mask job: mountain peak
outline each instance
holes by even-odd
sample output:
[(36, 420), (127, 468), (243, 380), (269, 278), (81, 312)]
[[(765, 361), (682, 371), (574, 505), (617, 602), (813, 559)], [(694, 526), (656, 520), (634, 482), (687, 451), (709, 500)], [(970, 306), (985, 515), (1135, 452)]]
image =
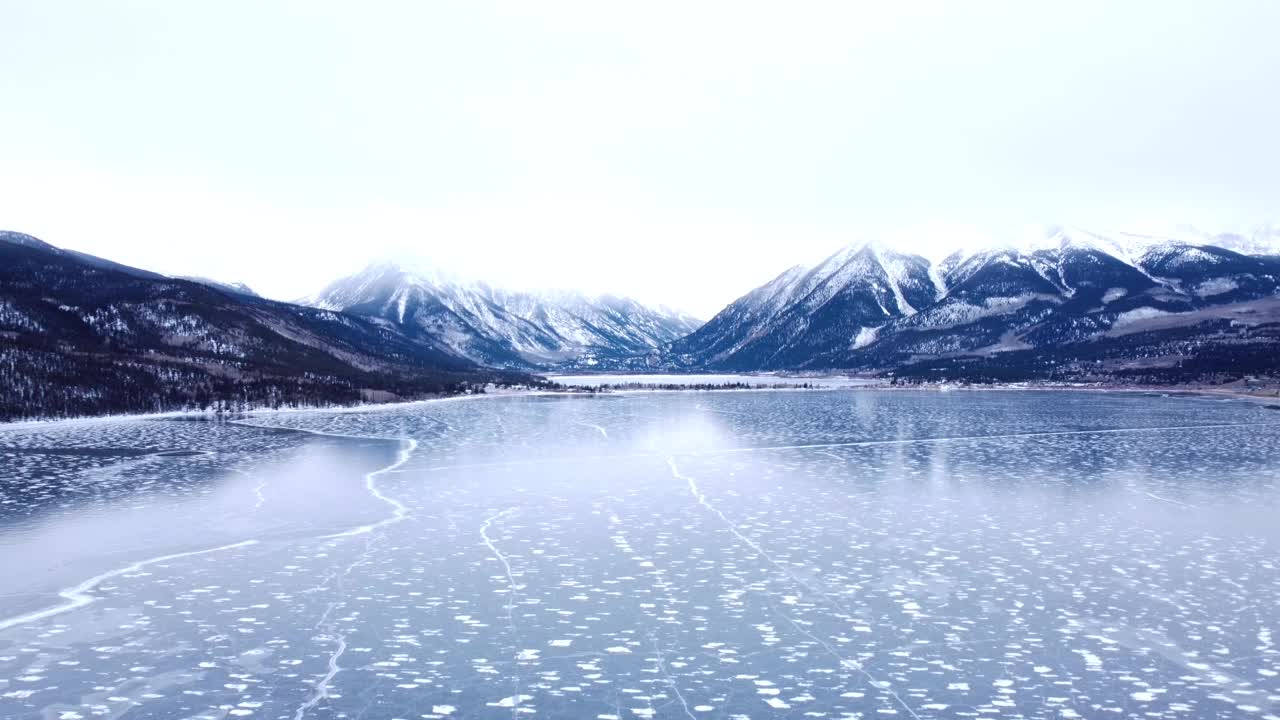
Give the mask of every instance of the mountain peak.
[(0, 242), (4, 242), (16, 245), (35, 248), (48, 251), (60, 252), (58, 248), (43, 241), (35, 237), (21, 232), (0, 230)]
[(370, 263), (357, 275), (385, 277), (394, 275), (401, 278), (405, 281), (432, 286), (470, 284), (480, 284), (471, 283), (457, 274), (421, 260), (408, 260), (401, 258), (380, 258)]
[(481, 364), (506, 367), (541, 368), (596, 359), (603, 355), (629, 355), (650, 352), (696, 329), (699, 324), (686, 314), (650, 307), (629, 298), (609, 295), (591, 298), (576, 290), (512, 290), (464, 280), (449, 272), (394, 260), (380, 260), (351, 276), (334, 281), (316, 295), (301, 301), (311, 306), (376, 317), (391, 322), (410, 334), (438, 340), (449, 350)]
[[(956, 363), (962, 357), (985, 359), (1007, 352), (1053, 348), (1059, 343), (1105, 343), (1130, 322), (1185, 313), (1189, 320), (1162, 320), (1172, 328), (1195, 321), (1203, 308), (1234, 303), (1272, 302), (1280, 288), (1280, 258), (1234, 252), (1212, 238), (1195, 245), (1166, 237), (1103, 233), (1076, 226), (1054, 225), (1026, 229), (1021, 233), (978, 238), (936, 262), (877, 240), (850, 243), (809, 269), (791, 269), (734, 302), (695, 333), (675, 344), (670, 362), (677, 367), (723, 370), (769, 370), (819, 368), (884, 368), (917, 362)], [(1264, 227), (1252, 233), (1266, 250), (1273, 231)], [(1153, 357), (1168, 350), (1160, 341), (1143, 351)], [(1081, 346), (1086, 357), (1094, 346)]]

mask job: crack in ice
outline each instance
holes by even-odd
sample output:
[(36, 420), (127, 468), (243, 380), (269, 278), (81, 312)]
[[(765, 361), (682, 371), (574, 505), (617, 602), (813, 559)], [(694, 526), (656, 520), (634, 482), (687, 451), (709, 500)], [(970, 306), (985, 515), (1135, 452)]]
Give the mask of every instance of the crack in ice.
[[(314, 627), (318, 630), (326, 628), (326, 633), (318, 637), (322, 640), (330, 640), (336, 642), (336, 647), (330, 656), (326, 674), (317, 682), (315, 690), (309, 698), (295, 711), (294, 720), (303, 720), (308, 710), (329, 697), (329, 688), (332, 681), (343, 669), (339, 662), (347, 648), (346, 633), (338, 630), (335, 625), (329, 622), (329, 618), (335, 610), (346, 605), (345, 599), (338, 599), (329, 603)], [(364, 550), (356, 560), (347, 566), (344, 570), (329, 577), (313, 591), (327, 588), (330, 582), (336, 581), (339, 598), (345, 597), (345, 580), (355, 569), (368, 562), (373, 553), (375, 536), (370, 536), (366, 541)], [(344, 537), (340, 535), (327, 537)]]
[(500, 551), (488, 532), (493, 523), (516, 512), (515, 508), (509, 508), (484, 519), (479, 531), (483, 541), (490, 551), (503, 565), (508, 585), (506, 612), (509, 631), (512, 637), (513, 652), (512, 681), (513, 687), (512, 696), (512, 717), (516, 718), (523, 697), (520, 692), (521, 684), (519, 669), (521, 649), (514, 616), (515, 599), (518, 586), (515, 581), (509, 559)]
[(169, 554), (136, 562), (129, 565), (102, 573), (57, 593), (68, 602), (22, 615), (0, 620), (0, 631), (40, 620), (74, 610), (88, 605), (98, 599), (89, 592), (106, 580), (140, 570), (147, 566), (172, 560), (224, 551), (259, 544), (259, 540), (245, 540), (239, 542), (200, 550)]
[[(345, 599), (339, 599), (330, 602), (315, 625), (315, 629), (326, 629), (325, 633), (317, 639), (335, 641), (337, 647), (330, 655), (326, 674), (317, 682), (314, 693), (295, 711), (294, 720), (302, 720), (310, 709), (329, 697), (329, 688), (332, 681), (343, 669), (339, 663), (347, 648), (346, 633), (339, 630), (334, 623), (329, 623), (329, 618), (335, 610), (346, 605)], [(330, 582), (336, 581), (338, 597), (345, 597), (345, 581), (355, 569), (367, 563), (373, 554), (375, 540), (381, 536), (370, 535), (366, 538), (364, 551), (340, 573), (331, 576), (313, 590), (321, 590), (327, 588)], [(403, 519), (403, 514), (366, 527), (370, 528), (367, 532)], [(342, 538), (361, 533), (353, 531), (324, 537), (330, 539)], [(398, 461), (398, 464), (408, 458), (406, 456)], [(370, 477), (378, 473), (374, 472), (365, 477)], [(407, 452), (412, 452), (411, 446)], [(387, 469), (397, 466), (394, 464)]]
[(885, 692), (893, 698), (914, 720), (921, 720), (916, 712), (901, 697), (891, 686), (889, 682), (879, 680), (866, 670), (863, 664), (855, 660), (846, 658), (836, 651), (831, 645), (803, 627), (788, 615), (774, 608), (774, 612), (796, 630), (810, 639), (839, 661), (841, 666), (855, 671), (865, 677), (872, 687)]
[(260, 510), (266, 502), (265, 489), (267, 482), (265, 477), (258, 480), (258, 482), (253, 489), (255, 496), (255, 503), (251, 509), (255, 512)]
[[(392, 508), (391, 515), (376, 522), (363, 525), (342, 532), (325, 535), (319, 539), (338, 539), (368, 534), (364, 551), (340, 573), (318, 586), (316, 590), (325, 588), (331, 580), (336, 579), (340, 598), (345, 592), (344, 581), (358, 567), (368, 562), (373, 552), (374, 532), (404, 520), (409, 514), (408, 507), (400, 501), (381, 492), (377, 483), (378, 477), (396, 470), (409, 462), (419, 442), (412, 438), (394, 438), (337, 433), (300, 428), (279, 427), (238, 421), (235, 423), (248, 427), (288, 430), (321, 436), (363, 440), (386, 441), (396, 440), (400, 445), (396, 458), (392, 463), (364, 475), (364, 483), (369, 495)], [(345, 600), (340, 599), (329, 603), (316, 626), (328, 630), (318, 639), (334, 641), (337, 645), (329, 658), (326, 672), (316, 684), (314, 691), (295, 711), (293, 720), (303, 720), (308, 711), (329, 697), (329, 688), (334, 678), (343, 670), (340, 661), (347, 648), (346, 635), (331, 624), (328, 619), (335, 609), (345, 605)], [(426, 418), (451, 430), (451, 425), (430, 418)]]
[(1163, 502), (1176, 505), (1187, 508), (1195, 509), (1199, 506), (1168, 498), (1166, 498), (1147, 491), (1138, 491), (1145, 495), (1153, 499)]
[[(677, 603), (672, 589), (673, 584), (667, 577), (666, 570), (655, 565), (651, 559), (644, 555), (639, 555), (631, 544), (625, 529), (618, 527), (613, 537), (615, 547), (632, 559), (641, 563), (647, 569), (646, 574), (651, 575), (655, 578), (653, 587), (665, 595), (663, 600), (664, 612), (674, 611)], [(681, 690), (675, 677), (666, 664), (665, 653), (660, 646), (656, 633), (651, 630), (648, 635), (654, 654), (654, 658), (659, 672), (675, 694), (688, 718), (694, 718), (686, 698)], [(642, 605), (642, 612), (655, 623), (655, 627), (664, 620)], [(617, 513), (611, 513), (609, 518), (610, 526), (621, 526), (622, 522)]]
[(370, 533), (383, 527), (401, 522), (408, 516), (408, 508), (400, 501), (384, 494), (378, 489), (375, 479), (379, 476), (394, 471), (409, 461), (418, 444), (417, 440), (411, 438), (401, 439), (402, 446), (395, 462), (381, 469), (364, 475), (366, 488), (372, 496), (390, 506), (393, 510), (392, 515), (380, 521), (362, 526), (346, 531), (325, 536), (327, 538), (339, 538)]
[[(294, 720), (302, 720), (310, 709), (329, 697), (329, 688), (333, 680), (343, 669), (339, 663), (347, 648), (346, 633), (338, 631), (328, 620), (331, 614), (340, 607), (345, 606), (345, 600), (335, 600), (329, 603), (314, 627), (318, 630), (323, 628), (328, 631), (318, 639), (336, 641), (336, 647), (329, 657), (326, 674), (317, 682), (313, 694), (295, 710)], [(367, 539), (365, 551), (341, 573), (336, 574), (327, 579), (318, 589), (323, 589), (336, 579), (340, 598), (345, 594), (345, 579), (358, 567), (366, 562), (372, 553), (373, 537)]]
[(594, 429), (601, 434), (602, 437), (607, 440), (609, 436), (607, 430), (603, 427), (597, 424), (579, 421), (574, 421), (574, 424)]
[[(240, 421), (232, 421), (236, 424), (249, 427), (292, 431), (320, 436), (377, 441), (398, 441), (401, 445), (396, 460), (389, 465), (366, 474), (364, 480), (367, 491), (376, 499), (392, 508), (392, 515), (377, 522), (360, 526), (349, 530), (320, 537), (327, 539), (367, 534), (383, 527), (401, 522), (408, 516), (408, 508), (400, 501), (384, 494), (377, 488), (376, 477), (395, 471), (407, 463), (418, 446), (418, 440), (411, 438), (396, 438), (338, 433), (300, 428), (267, 425)], [(434, 421), (448, 427), (452, 427), (440, 421)]]
[(665, 654), (661, 649), (655, 635), (650, 634), (649, 638), (653, 646), (655, 657), (658, 667), (659, 672), (666, 681), (675, 694), (681, 705), (686, 716), (693, 720), (695, 720), (687, 701), (674, 677), (667, 668), (665, 661)]
[[(676, 464), (674, 458), (669, 456), (667, 461), (673, 477), (686, 482), (691, 493), (699, 505), (719, 518), (735, 537), (752, 549), (801, 588), (818, 595), (834, 608), (846, 614), (845, 610), (826, 593), (815, 589), (798, 577), (786, 566), (775, 559), (757, 543), (745, 535), (717, 508), (710, 503), (692, 476), (683, 475)], [(844, 658), (827, 642), (821, 639), (798, 624), (794, 619), (775, 608), (775, 612), (799, 632), (809, 638), (838, 660), (842, 666), (856, 671), (865, 677), (873, 687), (886, 692), (913, 718), (919, 720), (919, 716), (914, 711), (887, 682), (879, 681), (866, 670), (862, 664), (854, 660)]]
[(329, 657), (328, 669), (325, 675), (317, 684), (315, 692), (295, 711), (294, 720), (302, 720), (308, 711), (323, 700), (329, 698), (328, 689), (331, 682), (342, 669), (338, 662), (347, 647), (345, 634), (339, 634), (336, 638), (339, 648)]
[[(251, 509), (255, 512), (259, 511), (266, 501), (265, 492), (266, 481), (265, 477), (260, 479), (253, 489), (252, 488), (255, 498), (255, 502)], [(237, 468), (230, 468), (229, 472), (237, 474), (249, 479), (254, 478), (253, 474), (243, 469)]]

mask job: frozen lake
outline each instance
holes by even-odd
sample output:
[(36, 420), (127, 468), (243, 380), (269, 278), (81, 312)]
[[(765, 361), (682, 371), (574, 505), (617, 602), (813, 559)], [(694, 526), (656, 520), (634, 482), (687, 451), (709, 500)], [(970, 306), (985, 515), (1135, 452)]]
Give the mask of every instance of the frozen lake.
[(0, 427), (0, 718), (621, 718), (1277, 718), (1280, 704), (1280, 412), (1245, 402), (1082, 393), (837, 391), (822, 392), (657, 393), (587, 397), (490, 397), (365, 411), (265, 414), (242, 421), (136, 420)]
[(549, 375), (548, 379), (569, 386), (596, 387), (603, 385), (624, 385), (628, 384), (657, 385), (732, 384), (745, 384), (755, 387), (779, 385), (797, 386), (806, 383), (812, 386), (826, 388), (868, 386), (879, 382), (871, 379), (837, 376), (796, 376), (747, 374), (580, 374), (576, 375)]

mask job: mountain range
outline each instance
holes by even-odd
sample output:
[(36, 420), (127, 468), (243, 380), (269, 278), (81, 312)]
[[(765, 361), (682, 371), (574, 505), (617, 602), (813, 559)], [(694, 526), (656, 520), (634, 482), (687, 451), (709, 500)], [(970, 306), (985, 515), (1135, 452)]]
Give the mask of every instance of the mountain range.
[(58, 247), (21, 233), (0, 232), (0, 419), (186, 408), (344, 403), (466, 391), (491, 383), (541, 383), (533, 373), (572, 370), (849, 372), (905, 380), (1021, 381), (1058, 380), (1122, 383), (1219, 382), (1254, 375), (1280, 375), (1280, 230), (1269, 226), (1249, 235), (1203, 235), (1184, 228), (1174, 237), (1143, 236), (1057, 227), (1024, 242), (979, 245), (931, 258), (873, 242), (852, 244), (811, 267), (795, 266), (733, 302), (704, 324), (682, 313), (620, 297), (509, 290), (389, 263), (376, 263), (293, 304), (264, 299), (243, 285), (200, 278), (175, 278)]
[[(701, 328), (654, 353), (629, 359), (621, 365), (634, 369), (749, 371), (772, 370), (847, 370), (907, 377), (986, 380), (1063, 379), (1188, 380), (1209, 375), (1274, 370), (1280, 363), (1280, 250), (1249, 237), (1249, 249), (1267, 254), (1248, 254), (1225, 247), (1177, 239), (1099, 234), (1077, 229), (1053, 228), (1032, 243), (957, 251), (936, 261), (869, 243), (851, 245), (811, 268), (793, 267), (729, 305)], [(1218, 238), (1222, 246), (1234, 238)]]
[(558, 367), (589, 367), (657, 349), (695, 330), (702, 322), (674, 310), (650, 307), (631, 299), (613, 296), (590, 297), (574, 292), (527, 292), (498, 289), (481, 282), (465, 282), (442, 272), (413, 271), (395, 263), (376, 263), (356, 274), (334, 281), (314, 296), (298, 301), (304, 305), (380, 319), (413, 338), (439, 343), (457, 355), (483, 365), (536, 371)]
[(526, 374), (486, 369), (440, 345), (405, 335), (389, 323), (365, 317), (273, 301), (201, 281), (169, 277), (53, 246), (25, 234), (0, 232), (0, 420), (23, 418), (216, 407), (224, 408), (351, 403), (364, 400), (392, 400), (463, 391), (487, 384), (537, 382)]

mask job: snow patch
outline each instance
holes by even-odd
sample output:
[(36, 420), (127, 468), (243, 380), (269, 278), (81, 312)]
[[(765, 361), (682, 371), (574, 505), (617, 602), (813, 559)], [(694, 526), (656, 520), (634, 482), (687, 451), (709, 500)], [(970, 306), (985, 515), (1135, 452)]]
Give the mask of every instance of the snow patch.
[(861, 327), (852, 344), (851, 348), (855, 350), (863, 348), (875, 343), (878, 337), (879, 327)]
[(1129, 292), (1124, 288), (1109, 288), (1104, 294), (1102, 300), (1105, 305), (1125, 297)]
[(1238, 289), (1239, 285), (1234, 279), (1228, 278), (1214, 278), (1197, 285), (1194, 289), (1195, 294), (1201, 297), (1209, 297), (1224, 294)]
[(1171, 315), (1172, 313), (1154, 308), (1148, 307), (1143, 307), (1121, 313), (1117, 316), (1112, 325), (1112, 328), (1121, 328), (1145, 320)]

